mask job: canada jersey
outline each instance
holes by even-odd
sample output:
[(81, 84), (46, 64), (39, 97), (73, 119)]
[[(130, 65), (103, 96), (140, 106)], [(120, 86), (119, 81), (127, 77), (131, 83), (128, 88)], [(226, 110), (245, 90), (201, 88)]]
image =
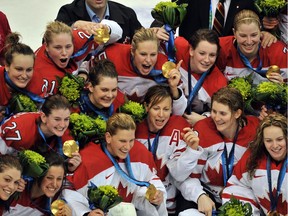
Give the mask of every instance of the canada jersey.
[[(148, 76), (144, 76), (135, 72), (132, 66), (131, 61), (131, 45), (123, 44), (114, 44), (109, 46), (101, 53), (96, 58), (103, 59), (107, 59), (111, 60), (115, 64), (118, 75), (118, 85), (119, 89), (133, 101), (142, 102), (144, 96), (148, 89), (153, 86), (158, 85), (152, 78)], [(159, 52), (157, 62), (154, 68), (157, 70), (161, 70), (163, 64), (167, 61), (167, 57)]]
[(9, 102), (9, 101), (12, 97), (12, 96), (5, 81), (4, 75), (5, 67), (3, 66), (4, 67), (0, 67), (0, 83), (1, 87), (0, 96), (0, 106), (7, 106)]
[[(197, 165), (189, 177), (195, 178), (199, 178), (202, 183), (209, 187), (211, 191), (214, 195), (219, 201), (219, 192), (223, 189), (224, 185), (222, 163), (223, 165), (222, 157), (221, 157), (224, 150), (225, 144), (227, 148), (227, 155), (229, 155), (233, 145), (233, 141), (221, 136), (216, 127), (211, 117), (201, 120), (195, 124), (194, 129), (198, 134), (199, 140), (199, 145), (204, 149), (204, 153), (200, 157)], [(235, 145), (233, 167), (238, 162), (246, 150), (249, 143), (255, 138), (256, 132), (259, 122), (258, 118), (251, 116), (247, 116), (247, 123), (238, 133), (237, 139)]]
[[(122, 197), (124, 202), (132, 202), (138, 210), (144, 210), (148, 205), (149, 207), (147, 210), (151, 211), (151, 215), (155, 215), (156, 209), (145, 199), (146, 187), (141, 187), (131, 182), (129, 182), (119, 174), (115, 167), (108, 157), (102, 149), (100, 144), (96, 144), (90, 141), (80, 152), (82, 158), (82, 162), (79, 167), (75, 170), (74, 175), (69, 177), (76, 190), (87, 198), (87, 193), (88, 187), (92, 183), (97, 186), (106, 185), (111, 185), (117, 188), (120, 196)], [(166, 198), (165, 188), (156, 173), (155, 164), (152, 156), (142, 144), (137, 141), (135, 141), (134, 145), (129, 152), (131, 164), (131, 168), (135, 178), (139, 181), (144, 181), (149, 182), (164, 193)], [(125, 173), (127, 171), (124, 160), (118, 160), (118, 164)], [(166, 206), (163, 202), (159, 207), (158, 211), (164, 210), (163, 215), (166, 215)], [(160, 212), (158, 216), (162, 216)]]
[[(268, 81), (267, 77), (263, 77), (257, 73), (250, 69), (246, 67), (241, 59), (240, 55), (238, 54), (237, 49), (234, 43), (234, 36), (227, 36), (225, 37), (219, 37), (220, 45), (222, 48), (218, 57), (217, 61), (217, 65), (224, 74), (227, 79), (230, 80), (235, 77), (242, 77), (250, 75), (252, 72), (252, 79), (254, 84), (258, 84), (264, 81)], [(262, 70), (267, 71), (271, 65), (277, 65), (280, 69), (281, 74), (285, 82), (287, 82), (287, 48), (283, 42), (279, 41), (275, 42), (269, 47), (264, 48), (260, 46), (259, 51), (259, 59), (255, 58), (251, 63), (251, 64), (254, 69), (257, 68), (260, 63), (260, 59), (262, 61)]]
[[(207, 76), (206, 76), (202, 85), (199, 90), (197, 95), (192, 103), (192, 110), (198, 113), (202, 113), (206, 111), (210, 108), (211, 104), (211, 96), (217, 91), (221, 88), (227, 86), (227, 80), (220, 70), (219, 70), (217, 66), (214, 66)], [(183, 60), (180, 70), (181, 75), (182, 87), (184, 92), (187, 98), (189, 95), (189, 90), (188, 77), (190, 60), (190, 56), (189, 52), (190, 46), (188, 42), (185, 38), (181, 37), (177, 37), (175, 40), (175, 46), (177, 51), (176, 54), (176, 58), (177, 62)], [(191, 89), (193, 89), (200, 78), (202, 74), (197, 74), (192, 71), (191, 76)], [(206, 109), (204, 108), (206, 104)]]
[[(1, 126), (0, 137), (0, 154), (12, 154), (15, 150), (18, 151), (25, 149), (29, 149), (37, 151), (43, 148), (44, 151), (51, 148), (57, 151), (63, 146), (58, 146), (64, 142), (64, 141), (74, 139), (69, 134), (68, 128), (65, 132), (63, 136), (59, 140), (54, 136), (46, 140), (48, 144), (44, 141), (40, 134), (38, 130), (38, 121), (40, 121), (40, 112), (22, 112), (24, 113), (19, 113), (11, 117)], [(61, 143), (58, 142), (61, 141)]]
[[(227, 186), (224, 190), (222, 196), (223, 202), (227, 202), (232, 194), (238, 199), (245, 202), (249, 201), (254, 209), (254, 213), (259, 211), (261, 209), (266, 216), (270, 210), (270, 205), (271, 201), (270, 198), (266, 164), (267, 162), (267, 156), (265, 155), (259, 160), (258, 165), (255, 170), (252, 180), (248, 174), (246, 165), (250, 155), (250, 151), (247, 151), (235, 167), (233, 174), (229, 180)], [(287, 188), (288, 176), (287, 169), (284, 177), (283, 182), (280, 188), (279, 198), (278, 198), (276, 210), (281, 215), (287, 215), (288, 213), (287, 209), (288, 203), (287, 196), (288, 198), (288, 192)], [(272, 190), (275, 196), (277, 190), (277, 186), (278, 178), (280, 171), (285, 159), (279, 164), (276, 164), (274, 160), (271, 160), (271, 174)]]

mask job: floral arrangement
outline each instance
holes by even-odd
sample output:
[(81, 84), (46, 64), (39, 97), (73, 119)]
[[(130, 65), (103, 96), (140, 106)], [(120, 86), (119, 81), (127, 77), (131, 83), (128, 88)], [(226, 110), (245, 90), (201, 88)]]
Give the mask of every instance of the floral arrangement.
[(119, 112), (124, 113), (131, 115), (135, 122), (140, 122), (145, 118), (146, 112), (144, 107), (143, 104), (129, 100), (128, 102), (127, 102), (123, 105), (119, 107)]
[(89, 186), (88, 191), (88, 197), (90, 208), (92, 210), (97, 208), (101, 209), (104, 213), (106, 213), (110, 210), (109, 209), (119, 204), (122, 200), (123, 199), (119, 196), (118, 191), (116, 188), (110, 185), (106, 185), (97, 187), (97, 186), (92, 183), (91, 182), (91, 186)]
[(35, 112), (38, 110), (37, 106), (34, 101), (30, 99), (31, 98), (23, 94), (17, 94), (13, 96), (10, 102), (10, 111), (14, 114), (21, 112)]
[(253, 97), (255, 101), (265, 104), (268, 110), (271, 109), (278, 112), (282, 113), (287, 111), (287, 110), (288, 88), (286, 84), (280, 84), (268, 81), (258, 84), (255, 88), (254, 97)]
[(59, 87), (59, 91), (62, 95), (66, 97), (70, 103), (75, 103), (78, 98), (80, 97), (80, 93), (81, 91), (84, 87), (85, 83), (83, 78), (78, 76), (72, 75), (74, 74), (68, 74), (68, 73), (60, 80), (58, 77), (58, 82), (60, 83)]
[(89, 116), (82, 113), (72, 113), (70, 116), (70, 126), (72, 134), (74, 137), (79, 143), (79, 147), (81, 148), (88, 142), (93, 138), (93, 139), (97, 138), (102, 139), (104, 136), (105, 131), (106, 133), (106, 121), (104, 120), (99, 116), (95, 119), (94, 119)]
[(173, 29), (177, 28), (180, 25), (184, 18), (186, 14), (187, 13), (186, 8), (188, 4), (183, 4), (177, 5), (177, 3), (175, 2), (162, 2), (162, 1), (157, 4), (156, 5), (151, 12), (152, 17), (158, 21), (162, 23), (167, 24)]
[(257, 9), (257, 10), (265, 16), (272, 17), (277, 17), (281, 11), (287, 4), (287, 0), (257, 0), (255, 1), (255, 5)]
[(273, 82), (268, 81), (262, 82), (257, 85), (253, 85), (250, 75), (245, 77), (236, 77), (230, 80), (228, 86), (238, 89), (241, 93), (245, 102), (245, 111), (250, 114), (257, 114), (256, 110), (261, 108), (261, 106), (265, 104), (268, 109), (279, 112), (283, 114), (285, 113), (287, 108), (288, 88), (286, 84), (280, 84)]
[(220, 207), (218, 212), (217, 213), (218, 216), (252, 216), (252, 207), (250, 203), (244, 203), (232, 196), (229, 201), (225, 203)]
[(18, 155), (19, 156), (19, 160), (23, 167), (23, 175), (26, 176), (36, 178), (41, 176), (46, 172), (49, 167), (49, 166), (44, 157), (38, 153), (34, 151), (30, 150), (22, 150), (24, 151), (20, 151)]

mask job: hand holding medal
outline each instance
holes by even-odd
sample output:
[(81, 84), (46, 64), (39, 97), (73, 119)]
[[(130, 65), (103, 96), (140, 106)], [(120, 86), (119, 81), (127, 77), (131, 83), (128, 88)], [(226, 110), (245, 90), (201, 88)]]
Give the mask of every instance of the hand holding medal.
[(268, 69), (267, 73), (266, 74), (267, 79), (268, 79), (273, 82), (279, 83), (283, 83), (283, 77), (281, 76), (280, 69), (277, 65), (271, 65)]
[(72, 153), (79, 152), (79, 147), (76, 142), (75, 140), (68, 140), (64, 142), (63, 147), (63, 151), (64, 155), (65, 155), (70, 158), (73, 157)]
[(103, 26), (100, 28), (98, 28), (95, 30), (96, 34), (94, 34), (94, 41), (98, 44), (103, 44), (107, 42), (108, 40), (109, 42), (110, 36), (109, 30), (110, 32), (110, 30), (108, 26)]
[(52, 203), (50, 209), (51, 207), (51, 211), (54, 216), (56, 216), (60, 215), (59, 212), (63, 207), (65, 205), (65, 201), (60, 199), (58, 199), (53, 202)]
[(151, 183), (147, 189), (145, 196), (146, 199), (151, 203), (155, 205), (160, 205), (163, 201), (164, 200), (163, 193), (162, 191), (156, 189), (156, 187), (152, 184)]

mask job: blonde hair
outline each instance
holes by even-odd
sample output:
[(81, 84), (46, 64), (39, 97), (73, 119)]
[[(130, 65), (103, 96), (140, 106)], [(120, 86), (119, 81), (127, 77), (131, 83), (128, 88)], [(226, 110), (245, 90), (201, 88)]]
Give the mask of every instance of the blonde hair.
[(153, 29), (148, 29), (142, 28), (135, 32), (135, 33), (132, 39), (131, 46), (132, 51), (134, 51), (136, 50), (139, 43), (146, 41), (153, 41), (157, 42), (157, 46), (159, 49), (160, 43), (160, 42), (157, 37), (156, 34)]
[(107, 124), (106, 132), (109, 132), (112, 136), (116, 134), (118, 129), (123, 130), (136, 130), (136, 125), (133, 119), (130, 115), (122, 113), (115, 113), (108, 119)]
[(235, 30), (237, 30), (240, 24), (248, 24), (255, 23), (259, 28), (260, 31), (261, 25), (260, 20), (257, 14), (254, 12), (250, 10), (242, 10), (235, 15), (235, 16), (233, 25)]
[(57, 35), (61, 33), (65, 33), (70, 34), (72, 39), (73, 39), (73, 36), (71, 27), (62, 22), (56, 21), (52, 21), (54, 22), (49, 22), (46, 27), (46, 31), (45, 31), (43, 39), (44, 39), (44, 43), (45, 41), (47, 45), (48, 44), (52, 42), (54, 34), (55, 35)]

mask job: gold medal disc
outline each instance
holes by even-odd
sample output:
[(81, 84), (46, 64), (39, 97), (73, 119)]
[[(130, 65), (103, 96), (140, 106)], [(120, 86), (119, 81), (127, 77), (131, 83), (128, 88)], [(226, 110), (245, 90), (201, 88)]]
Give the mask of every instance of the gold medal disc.
[(280, 68), (276, 65), (271, 65), (268, 69), (267, 74), (266, 72), (266, 76), (268, 79), (271, 74), (272, 73), (276, 73), (280, 74)]
[(166, 62), (162, 65), (162, 73), (164, 77), (168, 79), (169, 77), (169, 73), (171, 70), (176, 68), (176, 64), (174, 62), (168, 61)]
[(63, 147), (63, 151), (64, 155), (66, 155), (68, 157), (72, 157), (72, 153), (79, 152), (79, 147), (75, 141), (76, 140), (68, 140), (64, 142)]
[(100, 28), (96, 30), (96, 34), (94, 36), (94, 41), (98, 44), (102, 44), (107, 42), (110, 38), (109, 29), (106, 27), (102, 27), (104, 28)]
[(269, 211), (267, 215), (268, 216), (280, 216), (280, 215), (276, 210), (274, 211)]
[(152, 184), (151, 183), (147, 189), (145, 196), (147, 200), (149, 200), (153, 199), (153, 198), (155, 195), (157, 191), (156, 187)]
[(56, 200), (53, 202), (52, 201), (51, 207), (51, 211), (54, 216), (57, 216), (60, 206), (61, 208), (64, 204), (65, 206), (65, 201), (63, 200), (58, 199)]

